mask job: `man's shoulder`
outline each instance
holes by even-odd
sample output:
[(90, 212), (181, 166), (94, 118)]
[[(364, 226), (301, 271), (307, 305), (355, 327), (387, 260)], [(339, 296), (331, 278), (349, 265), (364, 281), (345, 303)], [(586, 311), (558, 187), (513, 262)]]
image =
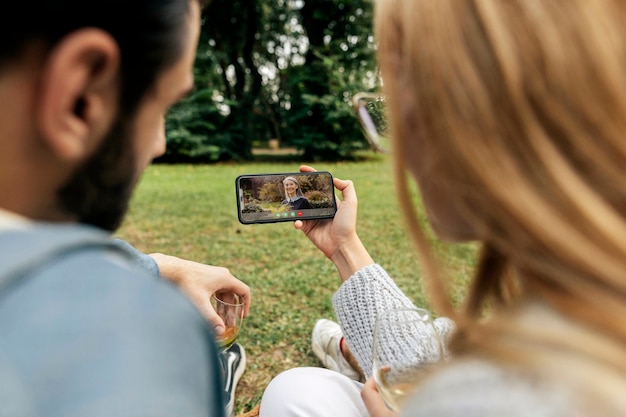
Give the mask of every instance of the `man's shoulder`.
[[(79, 225), (59, 224), (35, 224), (27, 228), (0, 232), (0, 298), (3, 302), (0, 308), (9, 310), (15, 301), (17, 307), (22, 303), (56, 306), (60, 308), (64, 305), (79, 309), (91, 310), (94, 315), (97, 309), (106, 311), (109, 307), (121, 315), (150, 309), (158, 306), (159, 311), (190, 316), (199, 316), (197, 312), (181, 294), (168, 283), (146, 272), (136, 261), (136, 255), (121, 246), (112, 243), (110, 235), (98, 229)], [(24, 310), (24, 314), (29, 314), (29, 310)], [(63, 307), (58, 311), (67, 311)]]
[(107, 251), (110, 239), (106, 233), (97, 229), (80, 225), (44, 223), (34, 223), (29, 226), (17, 229), (0, 231), (0, 264), (4, 265), (0, 271), (0, 282), (8, 277), (16, 275), (25, 275), (43, 265), (48, 264), (70, 255), (89, 250), (94, 250), (103, 252)]
[[(152, 303), (182, 305), (188, 310), (189, 304), (184, 297), (168, 283), (150, 274), (137, 262), (136, 255), (122, 245), (112, 243), (110, 235), (97, 229), (78, 225), (49, 225), (45, 224), (25, 229), (0, 233), (0, 264), (4, 266), (0, 271), (0, 296), (13, 291), (25, 290), (30, 287), (39, 297), (51, 293), (60, 298), (68, 299), (73, 296), (80, 300), (93, 297), (97, 303), (112, 302), (122, 305), (133, 299), (150, 299)], [(139, 303), (138, 308), (145, 305), (149, 303)]]
[[(45, 249), (32, 236), (0, 234), (0, 252), (18, 240), (21, 246), (12, 265), (19, 263), (27, 268), (13, 268), (14, 280), (0, 289), (0, 351), (17, 375), (29, 382), (29, 395), (53, 409), (63, 409), (68, 406), (94, 410), (109, 410), (96, 415), (123, 415), (122, 411), (130, 406), (140, 409), (161, 409), (164, 415), (212, 415), (207, 407), (220, 407), (218, 392), (219, 369), (215, 360), (216, 349), (210, 328), (192, 304), (171, 284), (147, 273), (138, 266), (116, 245), (109, 245), (107, 235), (78, 229), (72, 239), (56, 236), (62, 229), (30, 231), (33, 236), (50, 240)], [(37, 249), (37, 253), (25, 254), (29, 244)], [(64, 398), (74, 398), (68, 404)], [(51, 385), (45, 381), (59, 381)], [(98, 395), (84, 395), (87, 391)]]
[[(211, 332), (204, 320), (191, 302), (170, 283), (146, 272), (136, 261), (135, 256), (123, 247), (112, 243), (108, 234), (89, 227), (45, 225), (13, 233), (0, 233), (0, 293), (0, 309), (7, 320), (0, 319), (0, 326), (11, 322), (31, 320), (38, 323), (45, 319), (49, 329), (57, 329), (85, 326), (89, 323), (102, 333), (114, 327), (113, 337), (126, 329), (135, 328), (137, 333), (144, 333), (148, 338), (151, 331), (156, 335), (175, 334), (185, 331), (196, 334), (196, 340), (210, 338)], [(179, 326), (170, 326), (178, 321)]]

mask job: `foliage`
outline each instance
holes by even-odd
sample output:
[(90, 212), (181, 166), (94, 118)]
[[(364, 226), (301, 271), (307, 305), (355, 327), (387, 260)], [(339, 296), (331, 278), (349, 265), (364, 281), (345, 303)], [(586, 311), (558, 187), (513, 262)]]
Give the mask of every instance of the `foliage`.
[(281, 193), (281, 184), (279, 180), (272, 182), (268, 182), (262, 186), (259, 192), (259, 198), (264, 201), (274, 202), (278, 202), (282, 201), (283, 197)]
[(262, 207), (256, 204), (248, 204), (242, 209), (242, 213), (261, 213), (265, 211)]
[(222, 154), (228, 150), (228, 137), (222, 132), (216, 130), (220, 118), (218, 109), (208, 95), (207, 90), (200, 90), (194, 94), (182, 103), (174, 107), (169, 113), (166, 121), (167, 137), (167, 148), (165, 156), (160, 160), (170, 162), (213, 162), (221, 158)]
[(223, 160), (248, 160), (252, 158), (252, 147), (265, 145), (272, 138), (278, 139), (283, 147), (294, 147), (301, 151), (305, 160), (331, 160), (352, 158), (355, 151), (366, 148), (366, 144), (349, 103), (354, 92), (373, 89), (377, 82), (373, 56), (374, 49), (372, 33), (372, 0), (214, 0), (203, 12), (203, 22), (195, 67), (196, 91), (172, 110), (167, 117), (168, 151), (160, 160), (168, 162), (211, 162)]
[(332, 207), (332, 202), (328, 199), (327, 195), (324, 194), (319, 191), (311, 191), (304, 196), (309, 200), (310, 206), (313, 209), (328, 208)]

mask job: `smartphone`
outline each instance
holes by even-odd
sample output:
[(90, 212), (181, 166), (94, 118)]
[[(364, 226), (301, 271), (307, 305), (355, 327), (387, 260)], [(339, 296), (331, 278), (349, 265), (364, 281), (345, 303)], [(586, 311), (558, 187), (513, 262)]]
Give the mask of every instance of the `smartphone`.
[(271, 223), (288, 221), (333, 218), (337, 209), (332, 175), (324, 170), (317, 172), (307, 172), (239, 175), (235, 182), (238, 215), (239, 221), (243, 224)]

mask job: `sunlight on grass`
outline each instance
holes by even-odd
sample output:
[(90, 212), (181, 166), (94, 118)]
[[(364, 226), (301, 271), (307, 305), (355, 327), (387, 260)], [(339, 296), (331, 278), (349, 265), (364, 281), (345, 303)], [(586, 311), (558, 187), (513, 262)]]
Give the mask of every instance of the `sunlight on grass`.
[[(130, 212), (119, 234), (144, 252), (162, 252), (206, 263), (228, 267), (235, 276), (249, 284), (253, 291), (253, 303), (250, 315), (245, 321), (240, 341), (248, 352), (248, 367), (237, 389), (237, 411), (243, 412), (258, 404), (264, 388), (273, 376), (284, 370), (297, 366), (320, 366), (310, 348), (310, 333), (317, 318), (333, 318), (331, 296), (341, 282), (334, 267), (291, 223), (242, 226), (237, 219), (234, 180), (240, 174), (297, 171), (297, 164), (256, 164), (188, 165), (153, 165), (146, 172), (133, 199)], [(336, 177), (353, 180), (359, 196), (359, 235), (375, 260), (388, 270), (398, 284), (418, 305), (427, 306), (427, 300), (423, 292), (418, 261), (405, 230), (396, 201), (390, 163), (385, 157), (374, 160), (315, 165), (317, 169), (330, 171)], [(471, 245), (446, 245), (434, 240), (436, 251), (450, 268), (456, 301), (461, 299), (474, 262), (475, 248)]]

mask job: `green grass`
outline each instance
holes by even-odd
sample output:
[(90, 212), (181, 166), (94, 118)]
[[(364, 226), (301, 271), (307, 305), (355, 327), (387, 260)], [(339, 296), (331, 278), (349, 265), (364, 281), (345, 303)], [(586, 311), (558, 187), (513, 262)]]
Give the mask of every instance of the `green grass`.
[[(242, 226), (237, 220), (234, 181), (239, 174), (290, 171), (297, 171), (298, 163), (275, 162), (267, 163), (205, 165), (153, 165), (148, 169), (136, 191), (129, 214), (119, 234), (144, 252), (162, 252), (210, 264), (224, 266), (253, 289), (253, 304), (239, 341), (245, 346), (248, 356), (248, 367), (238, 387), (236, 407), (238, 412), (247, 411), (258, 404), (264, 388), (274, 376), (284, 370), (298, 366), (320, 366), (310, 348), (310, 333), (317, 318), (333, 318), (331, 296), (341, 282), (334, 267), (291, 223)], [(358, 233), (375, 260), (387, 269), (402, 289), (419, 305), (427, 306), (420, 275), (419, 263), (406, 232), (396, 201), (390, 162), (387, 157), (377, 157), (358, 162), (316, 164), (317, 169), (331, 171), (335, 177), (354, 180), (359, 198)], [(474, 261), (475, 249), (473, 245), (446, 245), (433, 241), (437, 252), (450, 268), (458, 300), (462, 296)]]

